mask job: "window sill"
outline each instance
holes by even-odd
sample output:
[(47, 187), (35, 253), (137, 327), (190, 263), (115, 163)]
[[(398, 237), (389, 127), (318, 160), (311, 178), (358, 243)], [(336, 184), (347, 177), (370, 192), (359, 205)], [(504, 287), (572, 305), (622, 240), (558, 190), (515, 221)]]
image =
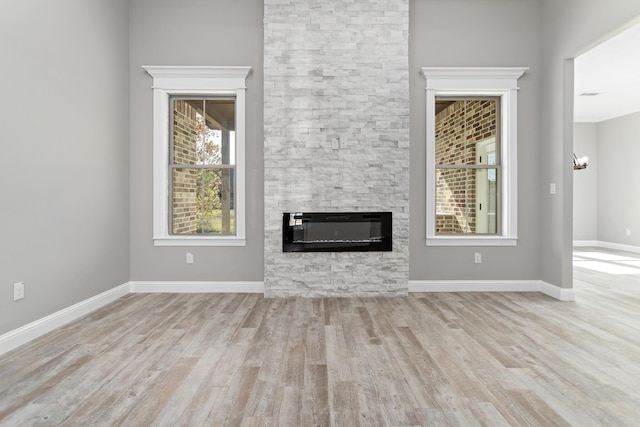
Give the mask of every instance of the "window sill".
[(426, 246), (517, 246), (517, 237), (478, 236), (471, 237), (463, 236), (443, 236), (441, 237), (430, 237), (426, 239)]
[(202, 246), (219, 247), (235, 247), (246, 246), (246, 239), (233, 237), (209, 237), (197, 236), (187, 237), (182, 236), (178, 237), (172, 237), (154, 238), (154, 246), (170, 247), (174, 246), (178, 247), (193, 246), (204, 247)]

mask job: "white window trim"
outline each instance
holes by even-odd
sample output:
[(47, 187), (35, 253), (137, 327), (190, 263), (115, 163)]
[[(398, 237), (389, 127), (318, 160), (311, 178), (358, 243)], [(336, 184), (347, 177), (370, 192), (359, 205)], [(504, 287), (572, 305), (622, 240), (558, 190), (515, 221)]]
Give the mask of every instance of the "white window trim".
[[(252, 67), (246, 66), (142, 66), (153, 79), (153, 238), (155, 246), (246, 246), (245, 185), (245, 81)], [(236, 156), (235, 235), (231, 236), (199, 235), (171, 235), (169, 231), (169, 146), (170, 142), (169, 129), (169, 98), (173, 95), (233, 95), (236, 100)]]
[[(518, 237), (517, 222), (518, 217), (517, 208), (517, 80), (529, 68), (517, 67), (422, 67), (422, 73), (426, 80), (426, 235), (426, 246), (516, 246)], [(501, 100), (501, 156), (502, 160), (501, 199), (501, 231), (495, 235), (436, 235), (435, 228), (436, 205), (435, 200), (435, 179), (436, 175), (435, 154), (435, 96), (499, 96)]]

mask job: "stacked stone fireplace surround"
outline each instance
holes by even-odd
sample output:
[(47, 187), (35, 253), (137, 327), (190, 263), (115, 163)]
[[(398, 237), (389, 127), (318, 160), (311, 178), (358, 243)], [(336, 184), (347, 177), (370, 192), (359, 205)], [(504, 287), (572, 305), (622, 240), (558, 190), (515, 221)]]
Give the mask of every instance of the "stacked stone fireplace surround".
[[(337, 0), (265, 0), (264, 24), (265, 246), (264, 271), (266, 297), (378, 296), (405, 295), (408, 291), (409, 253), (409, 137), (408, 0), (351, 1)], [(342, 212), (346, 211), (391, 211), (393, 216), (393, 251), (382, 252), (282, 253), (282, 213), (287, 212)]]

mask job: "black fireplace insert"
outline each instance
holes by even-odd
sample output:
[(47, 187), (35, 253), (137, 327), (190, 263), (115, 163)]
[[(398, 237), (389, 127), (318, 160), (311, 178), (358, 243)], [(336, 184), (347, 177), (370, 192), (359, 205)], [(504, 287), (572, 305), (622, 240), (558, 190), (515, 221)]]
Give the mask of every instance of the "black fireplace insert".
[(356, 251), (392, 251), (392, 212), (314, 212), (312, 213), (283, 213), (283, 252), (333, 252)]

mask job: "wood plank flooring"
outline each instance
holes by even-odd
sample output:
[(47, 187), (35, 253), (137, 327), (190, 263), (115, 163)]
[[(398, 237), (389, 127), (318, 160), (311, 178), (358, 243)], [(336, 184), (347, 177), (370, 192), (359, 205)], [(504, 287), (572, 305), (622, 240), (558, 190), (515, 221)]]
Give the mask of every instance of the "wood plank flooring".
[(607, 250), (609, 260), (600, 260), (602, 250), (580, 249), (575, 268), (576, 303), (560, 302), (538, 293), (458, 293), (412, 294), (406, 298), (336, 299), (266, 299), (256, 294), (133, 294), (9, 353), (0, 358), (0, 425), (7, 426), (359, 426), (640, 426), (640, 274), (607, 274), (590, 267), (589, 260), (640, 269), (640, 256)]

